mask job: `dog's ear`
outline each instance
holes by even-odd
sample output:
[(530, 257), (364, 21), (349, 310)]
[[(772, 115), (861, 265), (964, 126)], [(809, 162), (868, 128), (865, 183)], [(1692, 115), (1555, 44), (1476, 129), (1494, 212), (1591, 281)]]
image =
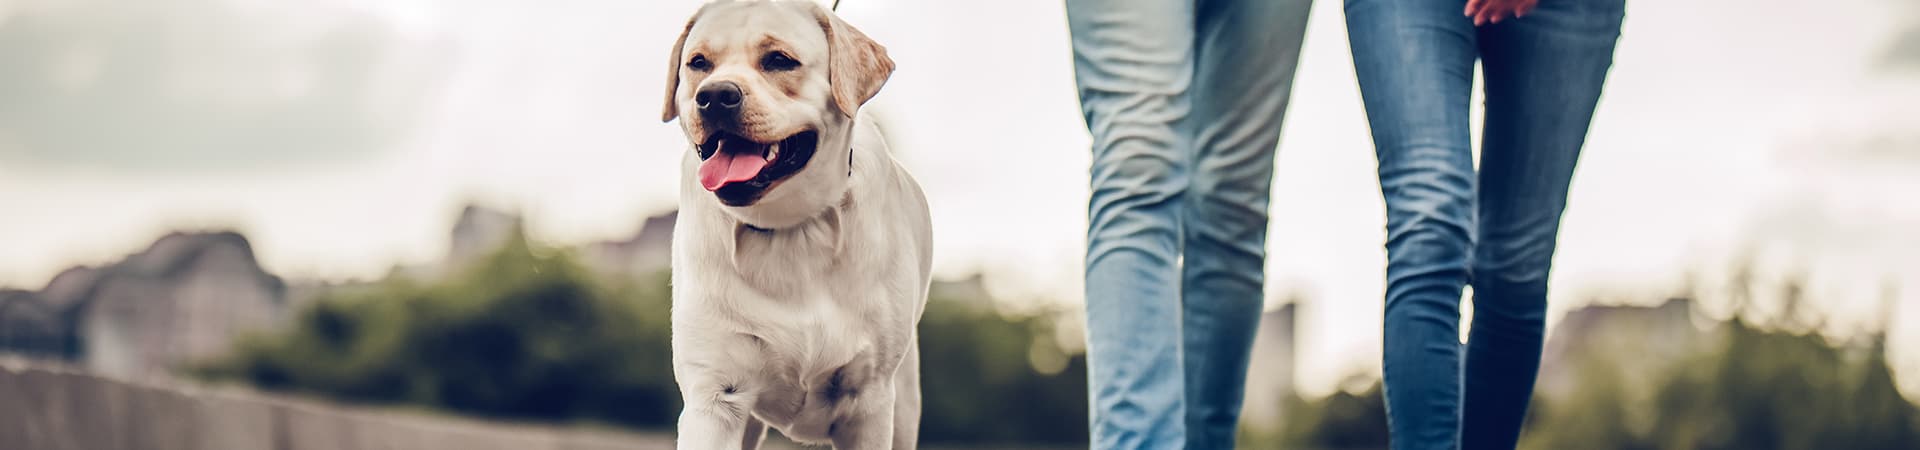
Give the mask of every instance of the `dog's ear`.
[(814, 5), (814, 13), (826, 36), (829, 46), (829, 82), (835, 106), (844, 114), (851, 117), (858, 108), (877, 94), (894, 70), (894, 63), (888, 56), (885, 48), (823, 8)]
[(676, 93), (679, 83), (679, 75), (685, 42), (695, 23), (706, 9), (704, 6), (689, 19), (673, 46), (669, 58), (669, 70), (667, 75), (664, 105), (664, 110), (662, 118), (663, 122), (669, 122), (678, 117), (678, 113), (675, 100)]

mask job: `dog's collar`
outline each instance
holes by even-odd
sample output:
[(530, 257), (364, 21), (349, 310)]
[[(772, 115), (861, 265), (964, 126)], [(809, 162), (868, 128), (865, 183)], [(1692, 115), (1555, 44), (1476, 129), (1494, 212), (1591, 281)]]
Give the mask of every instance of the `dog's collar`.
[[(773, 234), (782, 230), (778, 228), (769, 228), (758, 226), (735, 218), (736, 228), (740, 231), (750, 232), (764, 234)], [(823, 216), (836, 213), (849, 208), (853, 205), (853, 196), (850, 190), (842, 199), (838, 205), (831, 208), (821, 214)]]
[[(768, 234), (775, 233), (775, 229), (760, 227), (740, 220), (739, 227), (741, 230), (759, 233)], [(848, 176), (851, 178), (853, 174), (853, 167), (854, 155), (850, 146), (849, 155)], [(852, 200), (850, 191), (846, 198), (843, 198), (840, 207), (845, 208)]]

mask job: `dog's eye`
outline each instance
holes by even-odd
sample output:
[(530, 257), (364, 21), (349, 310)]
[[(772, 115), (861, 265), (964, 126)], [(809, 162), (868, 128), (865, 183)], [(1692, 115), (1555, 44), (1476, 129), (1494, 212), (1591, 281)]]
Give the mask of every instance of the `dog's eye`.
[(788, 71), (793, 70), (800, 66), (800, 62), (796, 61), (783, 52), (776, 51), (767, 53), (763, 58), (761, 64), (764, 71)]
[(712, 70), (712, 63), (702, 55), (696, 55), (686, 63), (687, 67), (693, 70), (701, 72), (706, 72)]

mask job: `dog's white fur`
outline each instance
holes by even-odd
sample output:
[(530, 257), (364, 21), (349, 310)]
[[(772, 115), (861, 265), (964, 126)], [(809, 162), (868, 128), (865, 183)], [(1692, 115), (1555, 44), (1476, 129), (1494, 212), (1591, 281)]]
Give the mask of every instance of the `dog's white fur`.
[[(931, 225), (924, 195), (908, 173), (893, 160), (876, 126), (858, 118), (858, 107), (877, 92), (893, 69), (884, 49), (812, 1), (791, 2), (726, 2), (710, 4), (696, 13), (674, 49), (665, 120), (678, 118), (691, 143), (683, 160), (680, 206), (673, 243), (672, 363), (686, 405), (679, 419), (679, 450), (750, 449), (758, 447), (769, 425), (799, 442), (830, 443), (841, 449), (914, 449), (920, 410), (917, 326), (930, 283)], [(744, 206), (726, 206), (697, 182), (698, 147), (713, 131), (703, 124), (693, 99), (701, 85), (721, 81), (735, 82), (745, 93), (738, 134), (758, 142), (775, 142), (809, 129), (819, 133), (816, 152), (801, 171), (771, 186), (759, 200)], [(792, 72), (766, 72), (758, 63), (769, 48), (785, 52), (801, 66)], [(710, 63), (703, 71), (685, 67), (696, 54)]]

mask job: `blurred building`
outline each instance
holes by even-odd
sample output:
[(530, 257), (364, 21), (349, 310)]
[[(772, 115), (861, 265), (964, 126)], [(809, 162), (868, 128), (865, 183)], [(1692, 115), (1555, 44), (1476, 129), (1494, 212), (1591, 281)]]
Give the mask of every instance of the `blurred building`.
[(523, 229), (524, 221), (520, 215), (476, 205), (467, 205), (461, 212), (451, 232), (448, 255), (437, 272), (441, 275), (457, 272), (468, 265), (489, 255), (500, 248), (514, 234)]
[(74, 315), (79, 309), (76, 305), (84, 298), (89, 296), (103, 269), (87, 267), (72, 267), (54, 276), (45, 287), (38, 291), (14, 290), (0, 290), (0, 351), (51, 359), (75, 359), (81, 355), (80, 339), (74, 335)]
[(627, 277), (651, 275), (666, 270), (670, 267), (670, 257), (672, 236), (677, 218), (677, 210), (647, 218), (633, 237), (621, 240), (604, 241), (587, 245), (583, 250), (583, 262), (602, 274)]
[[(678, 211), (668, 211), (645, 219), (632, 237), (591, 243), (580, 246), (581, 263), (599, 274), (625, 278), (654, 274), (669, 269), (672, 236)], [(456, 273), (492, 254), (516, 236), (523, 236), (524, 218), (519, 214), (470, 204), (463, 209), (450, 234), (449, 251), (446, 260), (431, 266), (396, 269), (397, 274), (415, 278), (432, 279)]]
[[(1657, 306), (1590, 306), (1571, 311), (1557, 324), (1544, 345), (1536, 392), (1549, 398), (1559, 398), (1573, 391), (1582, 378), (1580, 361), (1607, 361), (1626, 374), (1654, 374), (1710, 341), (1712, 334), (1696, 326), (1692, 300), (1675, 298)], [(1615, 356), (1610, 358), (1592, 358), (1596, 355)], [(1646, 380), (1627, 380), (1631, 383)]]
[(936, 277), (929, 284), (929, 302), (944, 302), (960, 311), (972, 313), (996, 313), (999, 306), (996, 299), (987, 289), (984, 282), (984, 276), (980, 273), (976, 272), (963, 278), (953, 279), (944, 279)]
[(71, 352), (60, 311), (40, 301), (35, 292), (18, 290), (0, 290), (0, 350), (43, 358), (65, 358)]
[(1295, 396), (1294, 381), (1296, 355), (1295, 347), (1297, 303), (1289, 303), (1263, 314), (1255, 339), (1248, 371), (1241, 422), (1255, 428), (1276, 429), (1283, 424), (1285, 419), (1285, 405)]
[(272, 327), (285, 313), (286, 286), (280, 278), (264, 271), (258, 264), (247, 240), (236, 232), (175, 233), (164, 236), (148, 248), (114, 264), (96, 268), (74, 268), (61, 273), (39, 292), (15, 291), (0, 294), (0, 350), (74, 362), (98, 373), (130, 378), (160, 376), (179, 366), (225, 353), (237, 336), (250, 331)]
[(102, 271), (85, 296), (77, 300), (77, 332), (84, 344), (84, 364), (95, 372), (123, 376), (144, 376), (164, 373), (182, 364), (223, 354), (240, 333), (270, 327), (280, 315), (285, 291), (283, 281), (261, 269), (246, 239), (234, 232), (202, 234), (171, 234), (158, 240), (152, 247)]

